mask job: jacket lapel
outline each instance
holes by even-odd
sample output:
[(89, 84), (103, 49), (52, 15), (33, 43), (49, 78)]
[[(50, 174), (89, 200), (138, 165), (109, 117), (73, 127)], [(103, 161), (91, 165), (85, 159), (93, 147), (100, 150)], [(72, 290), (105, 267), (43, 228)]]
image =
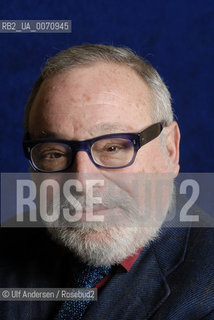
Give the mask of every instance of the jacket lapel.
[(98, 300), (90, 306), (84, 318), (87, 320), (106, 319), (110, 320), (123, 319), (127, 319), (146, 320), (151, 318), (154, 314), (170, 295), (170, 288), (167, 281), (167, 276), (174, 271), (183, 261), (188, 240), (188, 228), (163, 228), (160, 236), (158, 240), (154, 241), (151, 245), (144, 249), (128, 273), (116, 273), (110, 281), (98, 293)]

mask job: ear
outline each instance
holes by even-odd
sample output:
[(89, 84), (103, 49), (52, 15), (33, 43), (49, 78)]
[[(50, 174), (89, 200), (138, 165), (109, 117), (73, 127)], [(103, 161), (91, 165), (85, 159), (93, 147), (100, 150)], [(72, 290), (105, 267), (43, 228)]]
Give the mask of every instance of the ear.
[(173, 121), (169, 126), (165, 127), (166, 137), (166, 146), (171, 163), (171, 169), (173, 173), (174, 173), (176, 177), (178, 173), (180, 168), (179, 163), (179, 153), (180, 135), (180, 131), (177, 122)]

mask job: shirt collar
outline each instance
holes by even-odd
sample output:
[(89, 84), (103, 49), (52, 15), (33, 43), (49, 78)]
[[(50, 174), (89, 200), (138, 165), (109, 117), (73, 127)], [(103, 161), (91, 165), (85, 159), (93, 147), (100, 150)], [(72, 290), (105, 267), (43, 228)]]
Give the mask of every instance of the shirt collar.
[(120, 262), (120, 265), (124, 268), (125, 268), (126, 271), (129, 272), (131, 268), (139, 256), (141, 252), (143, 249), (144, 248), (140, 248), (136, 253), (126, 258)]

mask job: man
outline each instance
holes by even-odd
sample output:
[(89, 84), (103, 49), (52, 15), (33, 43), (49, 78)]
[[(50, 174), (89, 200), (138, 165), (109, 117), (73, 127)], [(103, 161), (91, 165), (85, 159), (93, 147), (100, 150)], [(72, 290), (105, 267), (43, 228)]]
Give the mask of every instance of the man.
[[(101, 45), (81, 45), (61, 52), (47, 62), (29, 97), (26, 108), (24, 126), (27, 133), (24, 142), (25, 154), (31, 163), (33, 172), (44, 172), (46, 177), (57, 177), (62, 187), (63, 173), (68, 177), (75, 175), (83, 184), (88, 174), (118, 185), (118, 175), (122, 176), (122, 188), (129, 200), (112, 192), (106, 196), (106, 188), (102, 185), (97, 187), (96, 192), (103, 197), (102, 205), (97, 207), (95, 217), (102, 215), (105, 219), (118, 213), (127, 214), (127, 224), (118, 222), (112, 225), (105, 223), (87, 222), (88, 211), (85, 202), (86, 189), (81, 189), (81, 195), (76, 194), (83, 209), (80, 220), (66, 224), (62, 221), (48, 223), (49, 236), (45, 229), (19, 232), (15, 235), (17, 243), (14, 250), (14, 234), (3, 254), (3, 279), (0, 287), (98, 287), (98, 301), (78, 303), (69, 301), (63, 303), (45, 302), (10, 302), (1, 304), (2, 319), (195, 319), (214, 319), (213, 278), (213, 254), (211, 248), (213, 237), (212, 230), (206, 229), (201, 230), (186, 228), (160, 228), (173, 201), (173, 179), (179, 172), (179, 143), (180, 137), (178, 125), (173, 119), (169, 93), (164, 83), (154, 68), (128, 49)], [(146, 207), (144, 198), (141, 209), (150, 212), (152, 219), (149, 225), (137, 224), (136, 209), (132, 200), (132, 191), (124, 177), (148, 175), (171, 174), (168, 187), (163, 197), (163, 207)], [(52, 206), (55, 197), (49, 196), (49, 204), (54, 213), (60, 205), (61, 212), (68, 205), (71, 211), (73, 207), (65, 200)], [(161, 218), (154, 224), (153, 215), (160, 213)], [(8, 250), (15, 255), (9, 258)], [(5, 265), (10, 268), (6, 272)]]

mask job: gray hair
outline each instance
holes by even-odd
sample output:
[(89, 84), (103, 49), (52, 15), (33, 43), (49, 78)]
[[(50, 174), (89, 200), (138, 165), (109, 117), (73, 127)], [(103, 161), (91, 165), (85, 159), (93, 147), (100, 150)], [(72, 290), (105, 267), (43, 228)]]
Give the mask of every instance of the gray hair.
[(39, 77), (35, 83), (28, 99), (25, 109), (24, 121), (23, 125), (25, 130), (28, 131), (28, 125), (30, 109), (42, 83), (44, 80), (52, 75), (64, 72), (70, 69), (78, 67), (91, 65), (100, 62), (115, 63), (128, 66), (134, 70), (144, 81), (150, 87), (154, 104), (153, 106), (152, 115), (153, 120), (157, 122), (164, 121), (168, 126), (173, 120), (173, 111), (171, 105), (171, 96), (166, 86), (157, 71), (153, 67), (152, 65), (134, 53), (130, 48), (118, 47), (108, 45), (94, 44), (84, 44), (82, 45), (74, 46), (60, 52), (54, 56), (48, 59)]

